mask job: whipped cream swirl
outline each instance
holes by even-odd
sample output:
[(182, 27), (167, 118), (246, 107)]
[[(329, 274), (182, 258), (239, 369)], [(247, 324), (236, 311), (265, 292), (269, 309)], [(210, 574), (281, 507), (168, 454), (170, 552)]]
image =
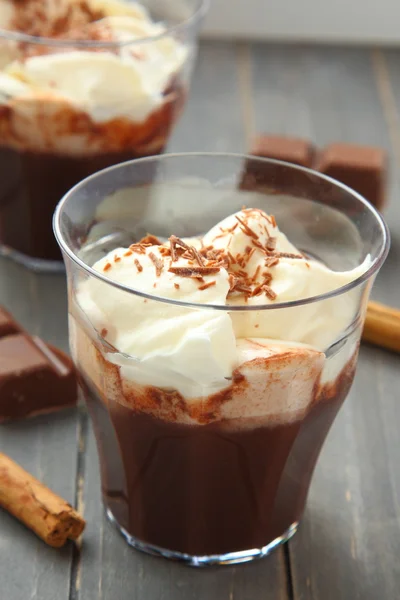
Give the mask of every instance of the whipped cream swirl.
[[(91, 40), (101, 42), (115, 42), (116, 46), (94, 49), (70, 45), (58, 47), (29, 44), (21, 56), (21, 50), (16, 44), (3, 42), (0, 51), (0, 105), (11, 101), (14, 108), (21, 105), (21, 111), (28, 114), (30, 104), (37, 102), (55, 104), (67, 101), (73, 107), (88, 114), (93, 121), (101, 123), (119, 117), (126, 118), (134, 122), (142, 122), (164, 102), (166, 93), (174, 78), (181, 70), (188, 56), (188, 49), (172, 37), (165, 34), (166, 28), (163, 24), (154, 22), (142, 5), (118, 0), (87, 0), (86, 10), (82, 10), (82, 2), (57, 0), (53, 3), (48, 1), (48, 11), (43, 11), (43, 21), (41, 35), (50, 35), (54, 29), (49, 25), (63, 22), (64, 29), (52, 37), (62, 40)], [(13, 22), (13, 10), (18, 4), (3, 0), (0, 6), (0, 25), (7, 29)], [(28, 11), (32, 2), (24, 3), (20, 10)], [(162, 36), (157, 39), (145, 41), (156, 36)], [(26, 19), (27, 26), (32, 20)]]
[(351, 271), (335, 272), (316, 261), (302, 255), (278, 228), (274, 218), (257, 209), (248, 209), (231, 216), (217, 225), (201, 239), (184, 241), (173, 236), (167, 244), (162, 244), (151, 238), (128, 248), (116, 248), (92, 267), (114, 281), (148, 294), (197, 304), (226, 306), (226, 311), (191, 308), (149, 299), (125, 292), (94, 278), (84, 282), (78, 287), (77, 302), (89, 323), (115, 350), (107, 353), (107, 360), (121, 366), (121, 375), (136, 382), (177, 389), (186, 397), (208, 395), (229, 385), (233, 370), (247, 360), (248, 347), (242, 340), (259, 341), (264, 346), (277, 341), (286, 342), (287, 349), (304, 346), (322, 353), (340, 337), (355, 317), (358, 304), (358, 291), (354, 290), (327, 300), (277, 310), (228, 311), (232, 305), (252, 306), (271, 305), (303, 299), (332, 291), (359, 277), (369, 267), (369, 260)]

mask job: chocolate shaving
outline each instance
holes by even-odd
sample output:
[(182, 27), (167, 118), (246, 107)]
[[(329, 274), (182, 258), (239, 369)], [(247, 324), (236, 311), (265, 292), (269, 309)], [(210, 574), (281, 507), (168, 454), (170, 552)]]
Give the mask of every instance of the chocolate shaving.
[(266, 244), (266, 249), (270, 251), (274, 251), (276, 247), (277, 238), (275, 237), (269, 237)]
[(230, 287), (229, 292), (230, 290), (230, 292), (234, 290), (236, 283), (237, 285), (238, 280), (231, 272), (228, 277), (228, 279)]
[(215, 285), (216, 285), (216, 281), (214, 279), (213, 281), (206, 283), (202, 285), (197, 289), (201, 290), (204, 290)]
[(270, 221), (273, 227), (276, 228), (277, 226), (277, 225), (274, 215), (270, 215)]
[(252, 244), (256, 247), (260, 249), (264, 252), (266, 251), (266, 250), (262, 244), (258, 241), (253, 239), (252, 242)]
[(109, 331), (105, 328), (102, 328), (101, 333), (101, 337), (103, 337), (103, 338), (107, 336), (108, 332)]
[(152, 252), (150, 252), (149, 255), (149, 257), (154, 264), (156, 269), (156, 275), (158, 278), (161, 274), (164, 267), (164, 265), (163, 261), (159, 258)]
[(243, 229), (241, 230), (249, 236), (256, 240), (257, 240), (259, 236), (241, 219), (237, 216), (235, 217), (240, 224), (241, 224)]
[(153, 245), (161, 245), (162, 243), (157, 237), (153, 235), (148, 233), (147, 235), (138, 242), (138, 244)]
[(139, 254), (145, 254), (146, 252), (146, 245), (143, 245), (139, 243), (133, 243), (135, 244), (131, 244), (129, 247), (130, 250)]
[(304, 259), (304, 256), (298, 254), (282, 252), (277, 252), (273, 255), (279, 258), (285, 258), (300, 259)]
[(177, 258), (176, 248), (175, 241), (175, 236), (171, 236), (169, 239), (170, 245), (171, 258), (172, 262), (176, 262)]
[(270, 256), (265, 259), (265, 266), (266, 266), (270, 268), (276, 266), (279, 262), (279, 258), (275, 256)]
[(111, 263), (107, 262), (103, 269), (104, 272), (108, 271), (112, 267)]
[(271, 300), (275, 300), (277, 296), (277, 295), (269, 286), (265, 285), (263, 288), (267, 297)]
[(249, 262), (251, 258), (256, 251), (255, 247), (254, 249), (253, 247), (247, 257), (247, 262)]
[(175, 289), (179, 290), (180, 289), (180, 285), (178, 283), (174, 283), (174, 285)]
[(268, 272), (267, 272), (262, 273), (262, 274), (264, 278), (264, 282), (263, 283), (267, 285), (271, 282), (273, 278), (272, 279), (272, 274)]
[(259, 284), (253, 289), (252, 296), (256, 296), (261, 294), (263, 290), (263, 284)]
[(216, 251), (214, 250), (207, 250), (206, 255), (207, 260), (216, 260), (218, 259), (218, 255)]
[(190, 251), (190, 246), (184, 242), (184, 241), (179, 238), (175, 236), (171, 236), (170, 239), (170, 240), (172, 239), (175, 244), (175, 246), (179, 246), (184, 249)]
[(137, 258), (135, 258), (134, 261), (134, 263), (138, 271), (138, 272), (142, 272), (143, 271), (143, 267), (142, 266)]
[(253, 284), (257, 279), (259, 274), (259, 273), (261, 269), (261, 267), (262, 266), (258, 265), (251, 280)]
[(177, 275), (184, 277), (190, 277), (192, 278), (201, 277), (204, 275), (210, 275), (218, 273), (221, 269), (218, 267), (206, 267), (208, 266), (203, 267), (197, 266), (199, 267), (174, 267), (170, 266), (169, 271)]
[(233, 290), (233, 291), (238, 292), (245, 293), (243, 294), (250, 295), (251, 293), (251, 288), (240, 281), (238, 281)]
[(162, 245), (159, 247), (159, 251), (162, 256), (171, 256), (171, 249), (168, 247)]
[(193, 256), (200, 266), (205, 266), (205, 263), (203, 258), (200, 254), (195, 247), (191, 247), (192, 253), (193, 251)]

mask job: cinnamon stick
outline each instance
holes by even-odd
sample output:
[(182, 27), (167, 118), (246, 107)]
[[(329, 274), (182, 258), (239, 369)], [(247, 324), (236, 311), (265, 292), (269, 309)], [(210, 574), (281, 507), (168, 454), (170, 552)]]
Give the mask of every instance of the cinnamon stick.
[(365, 341), (396, 352), (400, 352), (400, 310), (386, 306), (382, 304), (374, 302), (369, 302), (367, 310), (366, 319), (362, 339)]
[(53, 492), (4, 454), (0, 452), (0, 506), (8, 511), (33, 531), (50, 546), (58, 548), (64, 545), (68, 539), (74, 540), (80, 536), (85, 526), (85, 521), (69, 504)]

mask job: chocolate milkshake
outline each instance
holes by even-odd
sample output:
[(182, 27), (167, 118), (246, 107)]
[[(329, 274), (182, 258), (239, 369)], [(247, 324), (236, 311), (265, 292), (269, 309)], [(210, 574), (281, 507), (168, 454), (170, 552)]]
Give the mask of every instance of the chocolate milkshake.
[(67, 191), (82, 179), (102, 168), (134, 158), (161, 153), (184, 103), (195, 50), (195, 32), (181, 31), (179, 40), (168, 32), (167, 25), (154, 19), (141, 5), (121, 0), (27, 0), (20, 2), (5, 0), (0, 5), (0, 88), (0, 243), (3, 253), (10, 254), (28, 266), (44, 268), (61, 257), (51, 229), (51, 220), (56, 204)]
[[(323, 441), (353, 381), (361, 331), (360, 291), (357, 287), (339, 295), (308, 303), (303, 301), (343, 287), (369, 271), (370, 257), (352, 271), (334, 271), (299, 251), (279, 229), (274, 217), (258, 209), (244, 209), (220, 222), (201, 238), (181, 239), (173, 235), (165, 242), (149, 237), (126, 248), (116, 248), (92, 265), (109, 283), (94, 277), (80, 281), (70, 299), (70, 336), (72, 353), (78, 367), (96, 433), (101, 467), (103, 498), (108, 513), (132, 545), (154, 553), (187, 559), (192, 564), (241, 561), (264, 555), (295, 532), (302, 515), (312, 475)], [(110, 284), (132, 287), (132, 295)]]

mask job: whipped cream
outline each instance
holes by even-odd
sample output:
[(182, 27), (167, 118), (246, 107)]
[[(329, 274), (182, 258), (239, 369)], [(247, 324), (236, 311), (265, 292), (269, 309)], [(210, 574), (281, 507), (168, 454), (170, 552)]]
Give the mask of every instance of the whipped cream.
[[(231, 386), (234, 370), (261, 359), (269, 359), (258, 368), (258, 383), (251, 393), (258, 407), (267, 386), (265, 371), (280, 363), (280, 388), (292, 391), (287, 402), (310, 402), (312, 388), (323, 367), (325, 351), (340, 338), (355, 318), (359, 299), (354, 290), (334, 298), (305, 305), (273, 310), (229, 311), (230, 306), (255, 306), (300, 300), (331, 291), (356, 279), (369, 267), (369, 260), (351, 271), (335, 272), (321, 264), (300, 254), (279, 229), (273, 218), (257, 209), (242, 211), (225, 219), (194, 244), (199, 249), (197, 254), (180, 241), (158, 245), (133, 245), (130, 249), (118, 248), (97, 262), (93, 268), (110, 279), (138, 291), (172, 300), (179, 300), (197, 304), (226, 306), (226, 311), (191, 308), (158, 301), (125, 292), (94, 278), (85, 281), (78, 287), (77, 302), (81, 319), (110, 345), (107, 361), (119, 366), (121, 379), (139, 384), (178, 390), (190, 403)], [(301, 365), (308, 361), (313, 373), (312, 384), (300, 376)], [(345, 349), (346, 360), (353, 354), (357, 343), (356, 339), (351, 349)], [(232, 407), (233, 398), (226, 408), (231, 415), (236, 414)], [(308, 386), (310, 394), (296, 394)], [(248, 370), (251, 377), (253, 372), (251, 365)]]
[[(144, 8), (136, 4), (119, 1), (92, 0), (87, 2), (92, 18), (101, 17), (98, 21), (86, 23), (82, 15), (69, 20), (71, 29), (67, 32), (70, 39), (116, 42), (116, 47), (95, 51), (81, 47), (66, 46), (59, 49), (43, 46), (44, 53), (19, 57), (17, 46), (5, 44), (0, 54), (0, 63), (3, 69), (0, 79), (0, 103), (23, 104), (25, 112), (29, 111), (29, 102), (33, 107), (39, 97), (41, 103), (55, 104), (68, 102), (75, 109), (88, 114), (94, 122), (102, 123), (122, 116), (134, 122), (142, 122), (165, 101), (165, 93), (173, 78), (182, 68), (188, 56), (187, 48), (170, 36), (161, 35), (167, 30), (163, 24), (153, 22)], [(0, 6), (0, 22), (5, 27), (10, 21), (10, 3), (4, 1)], [(56, 2), (58, 20), (64, 5), (77, 8), (80, 4), (76, 2), (60, 3)], [(145, 41), (160, 35), (159, 39)], [(130, 43), (143, 39), (143, 43)], [(14, 47), (14, 60), (10, 55)], [(67, 36), (62, 32), (59, 39)], [(54, 15), (55, 8), (48, 13)], [(36, 48), (32, 44), (28, 51)]]
[[(247, 226), (258, 235), (257, 242), (265, 247), (271, 237), (275, 239), (276, 252), (289, 254), (272, 267), (265, 269), (265, 256), (264, 251), (256, 247), (252, 256), (245, 266), (233, 265), (234, 270), (242, 269), (252, 277), (255, 285), (262, 283), (265, 271), (269, 271), (273, 278), (270, 286), (277, 298), (266, 295), (248, 296), (246, 304), (252, 306), (263, 304), (285, 303), (326, 294), (347, 284), (361, 276), (370, 265), (369, 257), (358, 267), (349, 271), (337, 272), (314, 260), (298, 257), (302, 256), (279, 229), (274, 220), (257, 210), (241, 213), (241, 218), (246, 220)], [(360, 291), (356, 289), (349, 292), (326, 300), (291, 308), (262, 311), (264, 312), (251, 311), (240, 313), (230, 313), (236, 338), (258, 337), (300, 342), (325, 351), (344, 331), (354, 318)], [(227, 248), (233, 254), (242, 253), (249, 244), (249, 237), (240, 226), (236, 226), (238, 215), (232, 215), (220, 223), (204, 236), (204, 245), (210, 244), (218, 248)], [(238, 294), (227, 299), (227, 305), (243, 304), (243, 297)], [(229, 231), (235, 226), (234, 232)], [(297, 257), (292, 259), (291, 254)]]

